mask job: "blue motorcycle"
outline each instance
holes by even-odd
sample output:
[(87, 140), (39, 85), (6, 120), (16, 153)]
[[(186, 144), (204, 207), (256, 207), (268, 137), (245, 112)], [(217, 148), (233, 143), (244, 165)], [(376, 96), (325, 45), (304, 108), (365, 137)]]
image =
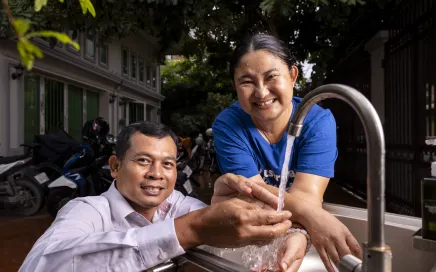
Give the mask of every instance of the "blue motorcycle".
[(106, 121), (98, 118), (96, 120), (92, 120), (85, 124), (83, 134), (85, 143), (81, 145), (81, 150), (73, 155), (67, 160), (62, 169), (62, 175), (47, 185), (49, 190), (47, 201), (47, 208), (49, 213), (55, 217), (58, 211), (69, 201), (77, 197), (91, 196), (100, 194), (108, 189), (113, 180), (107, 170), (108, 159), (113, 154), (115, 147), (116, 139), (112, 134), (107, 134), (108, 130)]

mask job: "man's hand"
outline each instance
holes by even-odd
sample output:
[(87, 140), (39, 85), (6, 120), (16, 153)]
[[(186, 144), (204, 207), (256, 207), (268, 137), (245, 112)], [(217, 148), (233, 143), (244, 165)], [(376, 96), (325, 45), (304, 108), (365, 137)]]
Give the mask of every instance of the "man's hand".
[(220, 202), (178, 218), (175, 221), (175, 226), (176, 232), (180, 245), (185, 249), (203, 244), (218, 247), (240, 247), (252, 244), (262, 245), (270, 242), (277, 237), (285, 233), (291, 226), (289, 219), (291, 215), (290, 211), (279, 212), (272, 210), (267, 210), (261, 209), (254, 203), (250, 203), (251, 197), (244, 200), (237, 198)]
[(276, 209), (278, 204), (278, 200), (277, 196), (270, 192), (259, 184), (252, 182), (248, 179), (242, 176), (232, 174), (228, 173), (219, 177), (215, 182), (214, 189), (214, 193), (212, 197), (211, 204), (216, 203), (236, 197), (241, 196), (247, 196), (264, 203), (271, 207), (272, 209)]
[(335, 217), (328, 212), (321, 208), (314, 208), (312, 211), (311, 220), (308, 220), (305, 226), (311, 237), (312, 243), (317, 250), (326, 268), (329, 272), (333, 272), (335, 271), (328, 258), (336, 265), (338, 265), (341, 257), (348, 254), (352, 254), (362, 260), (362, 251), (358, 242), (351, 233), (346, 226)]

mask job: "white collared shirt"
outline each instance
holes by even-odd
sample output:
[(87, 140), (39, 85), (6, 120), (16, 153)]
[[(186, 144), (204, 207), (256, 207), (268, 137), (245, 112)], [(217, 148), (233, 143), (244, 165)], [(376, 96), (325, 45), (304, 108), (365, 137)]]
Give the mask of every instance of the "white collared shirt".
[(153, 217), (152, 223), (136, 212), (115, 187), (115, 181), (108, 191), (99, 196), (94, 196), (72, 199), (58, 213), (57, 217), (50, 227), (36, 242), (24, 261), (19, 271), (27, 272), (72, 271), (141, 271), (147, 269), (174, 257), (184, 254), (185, 252), (178, 242), (174, 225), (174, 219), (193, 211), (208, 206), (195, 198), (187, 197), (175, 190), (159, 207)]

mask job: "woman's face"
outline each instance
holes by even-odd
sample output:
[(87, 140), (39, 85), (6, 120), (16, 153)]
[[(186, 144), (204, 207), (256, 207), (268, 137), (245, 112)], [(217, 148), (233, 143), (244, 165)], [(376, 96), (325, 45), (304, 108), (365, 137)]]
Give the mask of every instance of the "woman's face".
[(239, 65), (235, 68), (234, 75), (234, 84), (238, 97), (239, 102), (243, 110), (249, 114), (257, 122), (273, 121), (280, 117), (286, 110), (292, 107), (293, 88), (298, 74), (298, 70), (294, 65), (290, 69), (280, 58), (264, 50), (259, 50), (246, 53), (240, 60)]

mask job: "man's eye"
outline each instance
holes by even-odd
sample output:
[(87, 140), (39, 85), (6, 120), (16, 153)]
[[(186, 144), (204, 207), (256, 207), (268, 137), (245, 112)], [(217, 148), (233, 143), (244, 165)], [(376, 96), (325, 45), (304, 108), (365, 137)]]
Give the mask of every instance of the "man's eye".
[(173, 167), (174, 165), (174, 163), (170, 162), (166, 162), (163, 164), (167, 167)]
[(135, 160), (138, 161), (136, 162), (143, 164), (149, 163), (149, 160), (145, 158), (139, 158)]

